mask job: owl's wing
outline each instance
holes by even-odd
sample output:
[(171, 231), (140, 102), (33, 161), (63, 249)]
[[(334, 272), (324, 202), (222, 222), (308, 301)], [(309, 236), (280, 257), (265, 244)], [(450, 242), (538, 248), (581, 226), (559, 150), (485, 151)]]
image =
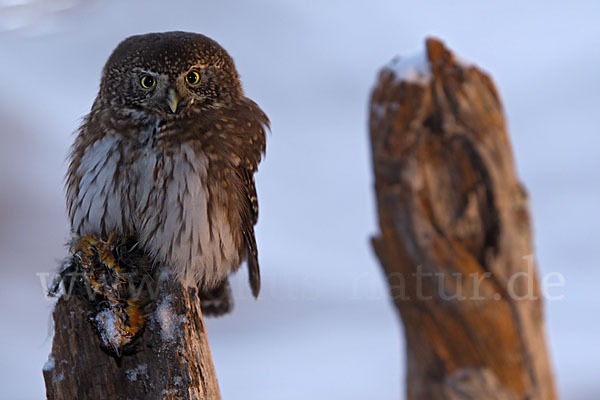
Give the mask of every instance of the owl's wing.
[(236, 146), (232, 151), (240, 151), (239, 158), (243, 161), (238, 170), (243, 186), (243, 191), (245, 196), (242, 219), (243, 235), (247, 252), (247, 262), (249, 273), (249, 280), (253, 295), (257, 297), (260, 290), (260, 275), (256, 242), (254, 229), (258, 216), (258, 204), (254, 179), (254, 174), (265, 150), (265, 129), (269, 129), (269, 120), (262, 110), (250, 99), (244, 98), (229, 120), (237, 121), (240, 125), (238, 129), (240, 145)]
[(243, 174), (244, 183), (247, 205), (247, 214), (243, 226), (243, 234), (247, 250), (247, 261), (249, 276), (249, 281), (254, 298), (258, 296), (260, 289), (260, 273), (258, 259), (258, 254), (255, 236), (254, 227), (258, 218), (258, 204), (254, 179), (252, 171), (244, 169)]

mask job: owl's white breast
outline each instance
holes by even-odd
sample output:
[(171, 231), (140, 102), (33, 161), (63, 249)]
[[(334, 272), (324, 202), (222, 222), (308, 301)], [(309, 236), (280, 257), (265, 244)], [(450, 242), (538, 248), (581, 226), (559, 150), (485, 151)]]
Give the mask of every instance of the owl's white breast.
[(199, 284), (210, 287), (215, 285), (240, 265), (239, 255), (223, 205), (214, 204), (209, 208), (209, 194), (207, 180), (209, 160), (203, 153), (196, 153), (187, 143), (165, 151), (151, 147), (135, 148), (126, 144), (123, 139), (115, 136), (106, 136), (85, 150), (78, 172), (82, 176), (72, 217), (74, 230), (82, 234), (96, 234), (100, 232), (133, 232), (137, 234), (142, 245), (158, 261), (172, 266), (182, 280), (188, 285)]
[(73, 231), (82, 234), (95, 234), (113, 231), (117, 233), (123, 233), (131, 218), (131, 211), (129, 205), (120, 197), (126, 194), (121, 186), (122, 179), (114, 180), (116, 171), (122, 157), (119, 147), (119, 140), (113, 136), (106, 136), (86, 149), (76, 172), (81, 177), (78, 187), (69, 188), (67, 194), (68, 202), (73, 204), (70, 214)]

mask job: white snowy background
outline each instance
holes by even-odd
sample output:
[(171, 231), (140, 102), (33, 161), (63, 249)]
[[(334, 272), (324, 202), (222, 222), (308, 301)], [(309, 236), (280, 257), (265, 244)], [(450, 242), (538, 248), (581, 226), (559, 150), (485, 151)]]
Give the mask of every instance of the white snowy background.
[(593, 1), (556, 2), (550, 1), (459, 2), (437, 1), (240, 1), (0, 0), (0, 399), (44, 399), (41, 369), (49, 354), (51, 302), (45, 300), (38, 274), (54, 272), (68, 234), (62, 191), (65, 159), (74, 131), (95, 97), (101, 68), (115, 45), (128, 35), (152, 31), (183, 30), (202, 32), (219, 41), (234, 57), (248, 95), (257, 101), (272, 119), (272, 133), (268, 138), (268, 154), (257, 179), (261, 208), (258, 235), (264, 289), (258, 301), (252, 301), (243, 270), (234, 282), (237, 305), (233, 315), (207, 322), (212, 353), (224, 399), (400, 399), (404, 392), (403, 340), (399, 320), (387, 298), (380, 270), (367, 242), (376, 227), (367, 131), (367, 103), (378, 69), (397, 54), (410, 54), (422, 47), (426, 35), (440, 36), (454, 51), (490, 72), (502, 95), (519, 173), (530, 193), (534, 217), (536, 249), (541, 275), (559, 271), (565, 278), (565, 288), (553, 288), (551, 293), (565, 298), (546, 302), (547, 333), (559, 390), (564, 399), (594, 399), (600, 389), (598, 377), (600, 306), (596, 288), (600, 279), (600, 188), (599, 184), (600, 156), (600, 3)]

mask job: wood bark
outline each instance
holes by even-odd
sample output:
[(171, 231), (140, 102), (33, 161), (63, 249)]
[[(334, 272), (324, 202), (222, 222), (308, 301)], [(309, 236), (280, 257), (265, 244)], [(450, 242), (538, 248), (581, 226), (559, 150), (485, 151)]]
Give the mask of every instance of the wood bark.
[(380, 230), (372, 243), (388, 281), (391, 296), (403, 322), (406, 341), (407, 366), (406, 385), (408, 399), (534, 399), (551, 400), (556, 398), (543, 329), (542, 304), (532, 250), (527, 194), (517, 178), (499, 96), (490, 77), (476, 67), (459, 61), (440, 41), (429, 39), (425, 42), (429, 72), (405, 71), (405, 79), (392, 67), (383, 68), (372, 94), (370, 106), (370, 134)]
[[(185, 288), (174, 278), (157, 281), (157, 297), (143, 333), (136, 341), (135, 353), (123, 355), (120, 359), (103, 350), (96, 330), (90, 321), (90, 310), (84, 299), (75, 296), (59, 298), (53, 313), (54, 325), (54, 335), (50, 359), (43, 372), (48, 400), (120, 399), (125, 400), (142, 399), (220, 399), (219, 393), (196, 289)], [(156, 314), (156, 308), (165, 302), (169, 305), (162, 311), (170, 314), (160, 316)], [(165, 327), (164, 318), (169, 322)]]

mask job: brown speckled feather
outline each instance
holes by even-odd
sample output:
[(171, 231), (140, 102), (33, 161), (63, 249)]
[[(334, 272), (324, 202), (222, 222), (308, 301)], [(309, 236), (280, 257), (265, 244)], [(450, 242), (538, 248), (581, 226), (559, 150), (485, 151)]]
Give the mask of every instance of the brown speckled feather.
[[(245, 97), (232, 59), (217, 43), (202, 35), (182, 32), (169, 32), (136, 36), (124, 40), (111, 55), (104, 69), (99, 93), (75, 140), (66, 181), (68, 210), (74, 234), (91, 234), (106, 238), (112, 232), (135, 236), (155, 262), (171, 266), (183, 282), (199, 286), (201, 294), (218, 294), (223, 304), (212, 303), (215, 310), (229, 310), (231, 303), (227, 282), (229, 274), (236, 271), (243, 260), (247, 261), (252, 292), (256, 297), (261, 287), (254, 227), (257, 221), (258, 205), (253, 175), (265, 150), (265, 131), (269, 125), (268, 118), (253, 101)], [(201, 78), (194, 82), (195, 73)]]

